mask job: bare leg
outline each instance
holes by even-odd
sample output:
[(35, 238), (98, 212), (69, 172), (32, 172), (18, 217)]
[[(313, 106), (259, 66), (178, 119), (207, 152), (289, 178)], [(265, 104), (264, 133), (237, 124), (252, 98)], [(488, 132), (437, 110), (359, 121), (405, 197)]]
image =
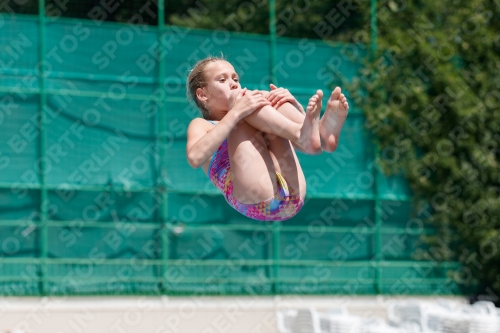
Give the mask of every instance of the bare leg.
[[(278, 113), (279, 112), (289, 119), (298, 124), (302, 124), (304, 122), (306, 113), (301, 111), (296, 108), (290, 103), (285, 103), (277, 108)], [(293, 147), (298, 150), (304, 153), (311, 155), (320, 154), (322, 151), (322, 149), (317, 149), (313, 152), (309, 152), (304, 148), (295, 143), (292, 143)]]
[[(298, 110), (290, 103), (285, 103), (280, 106), (277, 110), (286, 117), (296, 123), (301, 124), (304, 122), (306, 114), (312, 112), (316, 113), (320, 113), (322, 108), (322, 103), (323, 93), (321, 90), (317, 90), (316, 94), (311, 97), (308, 103), (307, 109), (307, 113), (303, 113), (302, 111)], [(322, 152), (322, 149), (317, 149), (314, 153), (308, 152), (302, 147), (292, 142), (292, 145), (298, 150), (302, 152), (310, 155), (319, 154)], [(322, 147), (323, 145), (323, 137), (320, 136), (321, 142)]]
[(292, 104), (287, 102), (278, 107), (276, 110), (283, 115), (292, 121), (298, 124), (303, 124), (305, 120), (306, 113), (303, 113), (292, 105)]
[[(287, 102), (279, 106), (276, 110), (284, 116), (290, 120), (297, 124), (303, 124), (305, 120), (306, 113), (298, 109), (290, 103)], [(296, 142), (292, 142), (293, 147), (298, 150), (306, 154), (312, 155), (319, 154), (323, 151), (319, 149), (313, 151), (308, 152), (306, 148), (299, 146)]]
[[(311, 154), (316, 154), (321, 152), (321, 143), (319, 133), (319, 118), (320, 110), (309, 112), (304, 115), (296, 110), (292, 105), (288, 105), (294, 109), (292, 110), (285, 104), (281, 106), (279, 111), (270, 106), (266, 106), (246, 117), (245, 121), (253, 127), (263, 132), (281, 137), (290, 141), (299, 147), (306, 153)], [(287, 117), (290, 113), (290, 118)], [(303, 118), (302, 122), (299, 121)]]
[(241, 121), (231, 132), (228, 137), (228, 150), (232, 176), (233, 176), (233, 194), (239, 202), (247, 204), (253, 204), (258, 203), (273, 197), (277, 190), (276, 177), (274, 163), (268, 149), (262, 133), (257, 130), (244, 121)]
[(273, 135), (265, 134), (265, 137), (268, 143), (269, 152), (273, 160), (276, 171), (277, 171), (281, 174), (288, 184), (291, 187), (299, 193), (302, 199), (305, 199), (306, 191), (306, 181), (304, 175), (297, 157), (290, 141)]
[(349, 106), (344, 95), (341, 93), (341, 88), (337, 87), (332, 93), (328, 101), (327, 108), (320, 122), (320, 129), (321, 145), (324, 150), (328, 152), (332, 152), (335, 151), (338, 145), (340, 133), (348, 113)]

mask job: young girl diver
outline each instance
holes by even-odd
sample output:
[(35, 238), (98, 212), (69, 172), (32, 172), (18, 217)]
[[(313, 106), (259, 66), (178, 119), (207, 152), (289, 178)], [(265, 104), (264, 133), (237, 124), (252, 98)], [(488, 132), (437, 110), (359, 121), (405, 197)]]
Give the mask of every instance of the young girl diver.
[(196, 63), (189, 76), (187, 84), (188, 93), (202, 112), (203, 118), (194, 118), (188, 127), (186, 152), (189, 165), (194, 168), (202, 167), (214, 185), (220, 189), (230, 206), (249, 218), (261, 221), (281, 221), (291, 218), (299, 212), (303, 205), (306, 192), (306, 181), (294, 148), (309, 155), (319, 154), (323, 151), (332, 152), (336, 149), (342, 127), (347, 116), (349, 107), (345, 97), (338, 87), (331, 93), (324, 116), (319, 120), (322, 103), (323, 92), (319, 90), (310, 99), (305, 112), (303, 108), (287, 90), (270, 84), (271, 92), (242, 89), (235, 68), (223, 58), (210, 57)]

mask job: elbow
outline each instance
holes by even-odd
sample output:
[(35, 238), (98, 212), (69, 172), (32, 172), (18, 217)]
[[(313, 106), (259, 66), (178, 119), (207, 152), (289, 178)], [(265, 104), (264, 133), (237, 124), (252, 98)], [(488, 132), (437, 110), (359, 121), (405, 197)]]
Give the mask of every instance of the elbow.
[(196, 154), (191, 153), (187, 153), (187, 157), (188, 163), (191, 167), (195, 169), (201, 167), (202, 163), (203, 164), (201, 160), (194, 155)]

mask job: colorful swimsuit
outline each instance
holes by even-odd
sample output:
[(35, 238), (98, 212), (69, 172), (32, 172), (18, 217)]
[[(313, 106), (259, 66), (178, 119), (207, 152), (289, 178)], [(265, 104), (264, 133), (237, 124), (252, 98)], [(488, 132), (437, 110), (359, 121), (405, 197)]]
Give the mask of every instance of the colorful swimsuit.
[[(256, 204), (244, 204), (237, 201), (233, 194), (233, 186), (232, 175), (230, 171), (230, 165), (227, 140), (225, 140), (214, 154), (210, 163), (208, 170), (209, 177), (212, 182), (223, 194), (227, 202), (235, 209), (242, 214), (250, 218), (261, 221), (280, 221), (288, 219), (296, 215), (300, 210), (304, 204), (303, 200), (295, 190), (288, 186), (283, 176), (276, 171), (277, 188), (277, 193), (271, 198)], [(216, 123), (209, 121), (213, 124)]]

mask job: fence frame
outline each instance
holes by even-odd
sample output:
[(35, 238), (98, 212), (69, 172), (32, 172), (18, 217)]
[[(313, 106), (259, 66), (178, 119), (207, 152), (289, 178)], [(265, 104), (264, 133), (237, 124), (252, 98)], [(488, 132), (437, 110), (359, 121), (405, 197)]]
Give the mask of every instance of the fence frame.
[[(375, 286), (376, 294), (391, 294), (390, 290), (384, 289), (383, 282), (393, 281), (397, 278), (383, 278), (382, 273), (383, 268), (392, 267), (437, 267), (453, 269), (460, 266), (456, 262), (407, 261), (385, 261), (382, 252), (382, 235), (402, 232), (400, 228), (384, 228), (382, 221), (383, 210), (382, 200), (411, 201), (411, 196), (385, 196), (380, 193), (379, 181), (383, 176), (377, 167), (372, 168), (375, 183), (372, 195), (309, 195), (314, 198), (373, 200), (375, 204), (375, 227), (360, 232), (375, 236), (374, 258), (370, 261), (346, 262), (305, 260), (298, 262), (291, 260), (281, 260), (279, 254), (281, 232), (299, 232), (308, 231), (308, 226), (284, 226), (275, 222), (272, 227), (246, 224), (240, 225), (217, 225), (220, 230), (264, 230), (272, 232), (272, 260), (250, 260), (247, 264), (269, 266), (270, 278), (273, 294), (280, 294), (280, 283), (290, 282), (289, 278), (280, 276), (280, 266), (310, 266), (320, 263), (338, 267), (365, 266), (374, 267), (376, 272), (374, 280), (366, 283)], [(48, 192), (56, 188), (46, 183), (45, 174), (45, 150), (47, 138), (46, 118), (47, 94), (57, 94), (62, 92), (47, 89), (44, 67), (40, 66), (38, 73), (39, 89), (23, 89), (32, 94), (40, 94), (40, 140), (39, 144), (41, 161), (39, 170), (40, 184), (31, 185), (26, 187), (40, 191), (40, 206), (41, 218), (39, 222), (24, 220), (1, 220), (0, 226), (32, 226), (40, 229), (40, 236), (39, 240), (40, 254), (39, 258), (0, 258), (0, 263), (27, 263), (35, 261), (39, 266), (39, 277), (33, 278), (31, 282), (37, 282), (39, 287), (38, 295), (50, 295), (48, 283), (59, 279), (48, 276), (48, 265), (64, 263), (75, 264), (89, 262), (89, 259), (73, 258), (48, 258), (48, 228), (55, 226), (70, 226), (71, 221), (50, 221), (48, 214)], [(139, 281), (153, 281), (160, 285), (161, 294), (172, 294), (168, 287), (170, 282), (166, 274), (169, 267), (179, 265), (176, 259), (169, 259), (169, 234), (174, 226), (168, 221), (168, 195), (172, 193), (192, 194), (190, 191), (179, 191), (168, 187), (167, 168), (167, 151), (163, 143), (160, 156), (160, 178), (156, 185), (151, 187), (122, 188), (92, 185), (72, 186), (75, 190), (102, 191), (107, 190), (137, 192), (157, 191), (162, 195), (161, 222), (155, 221), (141, 223), (140, 228), (161, 230), (161, 260), (143, 260), (144, 264), (157, 266), (161, 272), (160, 278), (135, 278)], [(276, 83), (277, 46), (278, 38), (276, 34), (276, 0), (269, 0), (269, 36), (265, 37), (270, 42), (270, 77)], [(46, 58), (46, 25), (49, 19), (45, 14), (46, 0), (39, 0), (38, 12), (39, 34), (38, 59), (42, 64)], [(160, 59), (164, 59), (166, 53), (165, 44), (161, 42), (163, 36), (167, 31), (165, 24), (165, 0), (158, 0), (158, 23), (157, 34), (160, 47)], [(165, 135), (168, 116), (165, 102), (180, 99), (165, 95), (160, 101), (161, 105), (159, 114), (160, 142), (165, 143), (167, 139)], [(371, 51), (373, 55), (377, 50), (377, 0), (370, 0)], [(119, 227), (110, 222), (89, 222), (84, 227), (113, 228), (130, 228), (132, 223), (123, 222)], [(165, 61), (159, 61), (156, 83), (161, 90), (165, 79)], [(326, 232), (339, 233), (353, 231), (348, 227), (326, 227)], [(128, 259), (108, 259), (105, 264), (116, 265), (126, 264)], [(27, 281), (27, 277), (0, 277), (0, 281)], [(187, 230), (198, 230), (211, 228), (205, 225), (185, 225)], [(448, 282), (448, 278), (427, 279), (431, 283), (441, 284)], [(376, 142), (373, 157), (376, 162), (380, 153), (378, 142)], [(226, 262), (225, 260), (208, 260), (203, 264), (208, 265)], [(0, 189), (10, 189), (13, 184), (0, 182)], [(419, 230), (418, 234), (433, 233), (432, 229)], [(343, 279), (332, 279), (325, 282), (339, 282)], [(440, 294), (449, 294), (448, 289), (443, 289)]]

